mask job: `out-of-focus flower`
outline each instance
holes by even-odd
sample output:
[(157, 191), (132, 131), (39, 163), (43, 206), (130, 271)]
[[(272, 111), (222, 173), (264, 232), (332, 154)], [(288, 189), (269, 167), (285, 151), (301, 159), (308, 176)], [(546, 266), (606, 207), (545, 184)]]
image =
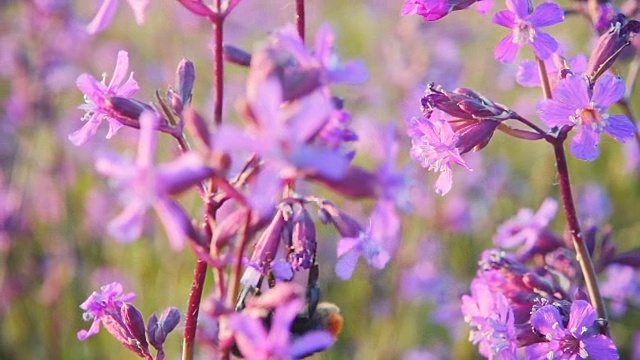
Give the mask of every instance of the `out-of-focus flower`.
[(113, 178), (120, 182), (126, 191), (126, 207), (121, 214), (111, 221), (108, 226), (109, 233), (117, 239), (127, 242), (137, 239), (142, 231), (144, 214), (149, 206), (154, 208), (165, 228), (173, 250), (180, 250), (188, 237), (195, 237), (195, 232), (189, 218), (179, 204), (169, 196), (183, 191), (214, 174), (214, 170), (206, 166), (196, 153), (187, 153), (168, 163), (156, 167), (154, 160), (157, 141), (157, 133), (156, 128), (158, 121), (155, 115), (145, 111), (140, 118), (141, 127), (137, 157), (135, 163), (113, 156), (103, 156), (96, 161), (96, 169), (103, 174)]
[(494, 54), (496, 59), (504, 63), (512, 63), (515, 59), (517, 53), (520, 48), (527, 45), (531, 46), (534, 53), (540, 59), (546, 59), (557, 50), (558, 44), (556, 40), (548, 34), (540, 30), (540, 28), (560, 23), (564, 20), (564, 12), (557, 4), (550, 2), (544, 2), (533, 10), (533, 5), (531, 0), (507, 0), (506, 3), (508, 10), (502, 10), (495, 15), (493, 20), (495, 24), (508, 28), (513, 30), (509, 34), (502, 39), (496, 48)]
[(479, 279), (474, 279), (471, 285), (471, 295), (463, 295), (462, 300), (462, 311), (465, 321), (474, 328), (470, 333), (470, 341), (478, 345), (480, 353), (489, 359), (516, 359), (516, 334), (514, 313), (503, 293), (493, 291)]
[(411, 157), (423, 167), (431, 171), (440, 173), (435, 185), (436, 192), (441, 195), (445, 195), (451, 188), (453, 182), (451, 164), (456, 164), (470, 170), (460, 155), (460, 151), (458, 147), (459, 138), (454, 132), (449, 122), (441, 118), (436, 118), (432, 114), (432, 119), (414, 117), (410, 120), (408, 134), (412, 140)]
[(401, 10), (401, 16), (414, 15), (418, 15), (422, 17), (424, 21), (435, 21), (440, 19), (452, 12), (465, 9), (476, 3), (478, 4), (478, 12), (483, 13), (483, 14), (489, 11), (493, 5), (493, 0), (406, 0)]
[(587, 161), (595, 160), (599, 154), (598, 146), (600, 139), (600, 133), (604, 132), (617, 141), (624, 142), (633, 138), (636, 128), (633, 122), (625, 115), (613, 115), (606, 112), (607, 108), (614, 104), (624, 96), (625, 88), (624, 82), (618, 77), (606, 74), (602, 76), (595, 84), (593, 90), (589, 89), (587, 81), (583, 78), (578, 76), (570, 76), (560, 81), (555, 90), (553, 99), (547, 99), (538, 104), (537, 110), (542, 120), (548, 127), (577, 126), (577, 133), (572, 139), (570, 145), (570, 151), (576, 158)]
[(607, 218), (611, 215), (612, 209), (611, 202), (606, 190), (601, 186), (595, 183), (588, 183), (582, 188), (578, 197), (579, 219), (580, 217), (581, 222), (596, 226), (605, 224)]
[(78, 146), (84, 144), (87, 140), (95, 135), (98, 127), (103, 120), (107, 120), (109, 124), (109, 131), (106, 137), (108, 140), (124, 125), (109, 114), (110, 110), (108, 107), (108, 98), (114, 96), (126, 98), (130, 97), (138, 91), (139, 87), (133, 76), (133, 71), (125, 82), (129, 65), (128, 52), (119, 50), (116, 65), (112, 78), (108, 85), (106, 83), (106, 73), (100, 82), (90, 75), (85, 73), (79, 76), (76, 82), (77, 86), (84, 94), (86, 103), (78, 107), (86, 112), (82, 120), (87, 122), (82, 128), (69, 135), (69, 139), (73, 144)]
[(338, 260), (335, 267), (336, 273), (340, 279), (347, 280), (352, 276), (360, 257), (364, 257), (366, 262), (377, 269), (381, 269), (385, 267), (397, 245), (400, 228), (400, 221), (395, 210), (395, 205), (389, 202), (380, 201), (373, 210), (370, 220), (369, 228), (365, 231), (361, 230), (357, 236), (348, 237), (344, 237), (339, 240), (337, 248), (337, 252)]
[(567, 322), (563, 318), (555, 305), (546, 305), (531, 314), (531, 324), (533, 328), (545, 337), (547, 341), (530, 345), (525, 350), (528, 358), (535, 359), (576, 359), (611, 360), (620, 358), (613, 340), (599, 333), (598, 328), (595, 324), (596, 318), (596, 311), (587, 301), (577, 300), (572, 303)]
[[(234, 334), (235, 341), (244, 358), (259, 360), (286, 360), (304, 357), (316, 352), (325, 350), (333, 344), (335, 339), (328, 331), (316, 330), (310, 331), (295, 339), (292, 339), (290, 328), (292, 323), (304, 306), (304, 301), (300, 296), (294, 297), (280, 297), (272, 299), (279, 302), (271, 304), (275, 309), (271, 317), (270, 328), (265, 328), (262, 318), (253, 316), (250, 311), (229, 315), (229, 328)], [(274, 287), (270, 292), (279, 290)]]
[[(521, 85), (527, 87), (536, 87), (541, 86), (539, 73), (538, 72), (538, 66), (534, 60), (525, 60), (520, 63), (516, 76), (516, 81)], [(563, 62), (566, 60), (556, 53), (544, 61), (546, 72), (550, 83), (551, 89), (555, 89), (558, 83), (561, 79), (561, 73), (563, 69)], [(578, 54), (566, 62), (569, 68), (574, 75), (582, 75), (586, 71), (587, 61), (585, 54)]]
[(597, 74), (601, 74), (611, 67), (620, 54), (620, 50), (629, 45), (629, 40), (634, 36), (640, 32), (640, 21), (634, 19), (632, 20), (627, 19), (625, 15), (621, 14), (617, 14), (612, 19), (609, 26), (609, 30), (602, 34), (599, 39), (590, 56), (589, 62), (587, 66), (586, 74), (592, 78)]
[(548, 198), (544, 200), (539, 209), (535, 214), (530, 208), (523, 208), (518, 211), (517, 215), (500, 225), (494, 237), (494, 244), (503, 248), (511, 248), (522, 245), (519, 253), (524, 254), (533, 252), (537, 249), (540, 252), (548, 252), (563, 245), (562, 241), (552, 236), (546, 229), (549, 224), (556, 214), (558, 207), (557, 201), (551, 198)]
[(122, 294), (123, 289), (121, 284), (115, 282), (101, 287), (101, 293), (93, 292), (86, 301), (81, 304), (80, 308), (86, 311), (83, 315), (84, 321), (94, 320), (89, 330), (80, 330), (77, 335), (79, 340), (84, 340), (98, 333), (100, 329), (100, 324), (105, 322), (109, 316), (113, 316), (120, 317), (120, 311), (123, 305), (132, 301), (136, 298), (134, 293)]
[[(104, 0), (98, 11), (92, 21), (86, 26), (87, 33), (94, 34), (104, 30), (110, 23), (114, 15), (118, 5), (119, 0)], [(138, 24), (143, 24), (145, 17), (144, 13), (149, 3), (149, 0), (127, 0), (133, 11)]]
[(605, 280), (600, 283), (600, 289), (603, 297), (611, 300), (610, 309), (612, 315), (617, 317), (621, 316), (626, 312), (628, 304), (640, 305), (640, 281), (638, 280), (637, 269), (630, 266), (612, 264), (607, 267), (605, 274)]

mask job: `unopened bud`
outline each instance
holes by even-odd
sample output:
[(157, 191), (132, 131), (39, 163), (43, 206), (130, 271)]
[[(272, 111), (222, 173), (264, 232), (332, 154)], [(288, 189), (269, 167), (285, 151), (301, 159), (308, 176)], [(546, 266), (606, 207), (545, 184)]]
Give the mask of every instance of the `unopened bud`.
[(289, 245), (291, 251), (288, 257), (291, 265), (296, 272), (302, 269), (308, 269), (315, 263), (316, 247), (316, 230), (313, 221), (304, 207), (298, 204), (294, 204), (293, 209), (294, 212), (292, 221), (293, 227)]
[(182, 59), (177, 68), (176, 73), (176, 92), (178, 95), (183, 107), (188, 104), (191, 100), (193, 88), (195, 80), (195, 69), (194, 65), (190, 60), (186, 59)]
[(611, 22), (609, 30), (601, 35), (592, 53), (585, 73), (589, 75), (591, 83), (594, 83), (596, 79), (612, 66), (620, 54), (623, 48), (629, 45), (631, 37), (640, 32), (640, 21), (627, 19), (624, 14), (618, 14)]
[(126, 327), (135, 340), (135, 342), (129, 341), (129, 345), (137, 349), (137, 353), (149, 354), (149, 352), (145, 332), (145, 324), (141, 313), (133, 304), (125, 303), (121, 309), (121, 316)]
[(106, 100), (106, 105), (111, 109), (118, 115), (131, 120), (138, 121), (139, 118), (144, 111), (150, 111), (154, 112), (154, 109), (150, 106), (132, 98), (128, 98), (116, 96), (112, 96)]
[(223, 47), (223, 56), (224, 60), (234, 64), (246, 67), (250, 66), (251, 60), (251, 54), (242, 49), (239, 48), (232, 45), (228, 45), (224, 44)]
[(191, 107), (187, 107), (184, 112), (183, 117), (187, 129), (192, 136), (197, 139), (199, 143), (208, 149), (211, 147), (210, 140), (211, 135), (204, 119), (200, 114)]
[(430, 117), (433, 110), (437, 108), (454, 117), (471, 120), (484, 120), (489, 119), (499, 121), (507, 120), (512, 113), (502, 106), (467, 88), (458, 88), (451, 92), (435, 86), (432, 82), (427, 88), (421, 101), (423, 112), (426, 117)]

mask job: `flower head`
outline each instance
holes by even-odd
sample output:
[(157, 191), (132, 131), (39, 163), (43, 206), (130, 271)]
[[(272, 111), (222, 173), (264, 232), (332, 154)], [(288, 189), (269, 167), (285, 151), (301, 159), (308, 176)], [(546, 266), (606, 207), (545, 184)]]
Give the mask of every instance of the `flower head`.
[(130, 97), (138, 91), (139, 87), (133, 76), (133, 71), (125, 82), (129, 65), (128, 52), (119, 50), (116, 65), (112, 78), (108, 85), (106, 83), (106, 76), (105, 74), (100, 82), (90, 75), (85, 73), (79, 76), (76, 82), (78, 88), (84, 93), (85, 103), (78, 108), (86, 111), (83, 120), (87, 122), (82, 128), (69, 135), (69, 139), (73, 144), (78, 146), (83, 144), (96, 133), (98, 127), (103, 120), (107, 120), (109, 124), (109, 131), (106, 137), (108, 140), (124, 125), (111, 115), (108, 103), (108, 98), (115, 96), (127, 98)]
[(496, 48), (494, 54), (496, 59), (504, 63), (512, 63), (515, 59), (517, 53), (520, 48), (527, 45), (531, 46), (534, 53), (537, 57), (544, 60), (557, 50), (558, 44), (556, 40), (548, 34), (540, 30), (540, 28), (560, 23), (564, 20), (564, 12), (557, 4), (550, 2), (546, 2), (540, 5), (534, 10), (531, 0), (506, 0), (507, 9), (499, 12), (495, 15), (493, 20), (495, 24), (508, 28), (513, 31), (502, 39)]
[(577, 126), (577, 134), (571, 139), (570, 150), (575, 157), (582, 160), (591, 161), (597, 158), (599, 154), (598, 146), (600, 133), (604, 132), (619, 142), (625, 142), (633, 138), (636, 128), (632, 121), (625, 115), (613, 115), (606, 112), (607, 108), (615, 103), (624, 96), (625, 88), (623, 81), (615, 76), (606, 74), (602, 76), (595, 84), (593, 91), (589, 88), (586, 80), (578, 76), (570, 76), (560, 81), (555, 90), (553, 99), (544, 100), (538, 105), (537, 110), (542, 121), (549, 127)]
[(169, 196), (183, 191), (202, 180), (213, 175), (213, 169), (207, 167), (196, 153), (187, 153), (168, 163), (156, 166), (154, 162), (157, 139), (156, 127), (158, 123), (157, 118), (149, 112), (144, 112), (140, 118), (141, 127), (137, 157), (135, 163), (113, 156), (104, 156), (98, 159), (96, 166), (98, 171), (119, 181), (125, 190), (127, 205), (120, 215), (110, 222), (108, 229), (111, 235), (120, 240), (126, 242), (135, 240), (141, 235), (144, 215), (148, 207), (153, 207), (167, 231), (172, 247), (176, 250), (181, 249), (187, 236), (194, 236), (194, 230), (188, 217), (178, 203)]
[(454, 132), (449, 122), (441, 118), (437, 118), (432, 115), (432, 119), (420, 118), (415, 117), (411, 119), (409, 126), (408, 133), (412, 140), (411, 156), (415, 160), (423, 167), (431, 171), (440, 173), (435, 185), (437, 194), (444, 195), (452, 188), (452, 173), (451, 164), (453, 163), (470, 170), (460, 155), (460, 150), (458, 146), (459, 137)]
[(434, 21), (440, 19), (454, 11), (466, 9), (474, 3), (478, 3), (478, 12), (485, 14), (492, 6), (493, 2), (490, 0), (406, 0), (401, 11), (401, 15), (418, 15), (422, 17), (424, 21)]
[(86, 301), (81, 304), (80, 308), (86, 311), (83, 315), (84, 321), (94, 320), (89, 330), (80, 330), (77, 335), (79, 340), (84, 340), (98, 333), (101, 321), (105, 320), (107, 316), (120, 316), (121, 309), (124, 304), (132, 301), (136, 298), (134, 293), (122, 294), (123, 288), (120, 283), (115, 282), (101, 287), (101, 293), (93, 292)]
[(525, 351), (529, 359), (584, 359), (603, 360), (618, 359), (619, 355), (615, 345), (611, 339), (597, 332), (595, 309), (587, 302), (583, 300), (576, 300), (571, 306), (568, 321), (564, 321), (557, 307), (553, 305), (546, 305), (531, 314), (531, 323), (534, 329), (546, 338), (546, 342), (538, 343), (528, 346)]

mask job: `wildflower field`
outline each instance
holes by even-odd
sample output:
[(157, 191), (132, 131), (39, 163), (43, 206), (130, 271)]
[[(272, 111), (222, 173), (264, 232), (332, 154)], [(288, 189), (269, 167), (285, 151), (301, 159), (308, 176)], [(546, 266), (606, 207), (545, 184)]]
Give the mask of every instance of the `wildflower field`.
[(406, 359), (640, 359), (640, 154), (638, 77), (640, 73), (640, 6), (637, 1), (437, 0), (107, 0), (0, 0), (0, 359)]

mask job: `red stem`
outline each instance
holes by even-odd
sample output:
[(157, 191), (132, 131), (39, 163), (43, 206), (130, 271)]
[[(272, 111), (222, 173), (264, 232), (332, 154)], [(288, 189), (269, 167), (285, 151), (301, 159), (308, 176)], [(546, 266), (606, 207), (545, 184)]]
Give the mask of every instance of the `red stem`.
[(304, 0), (296, 0), (296, 20), (297, 30), (299, 35), (303, 42), (305, 41), (305, 15)]
[[(214, 124), (217, 126), (222, 123), (223, 101), (224, 65), (223, 58), (223, 30), (224, 16), (218, 16), (211, 19), (213, 24), (214, 44), (214, 48), (213, 52), (214, 58), (214, 87), (215, 91), (214, 104)], [(220, 0), (217, 0), (217, 9), (220, 9)]]

